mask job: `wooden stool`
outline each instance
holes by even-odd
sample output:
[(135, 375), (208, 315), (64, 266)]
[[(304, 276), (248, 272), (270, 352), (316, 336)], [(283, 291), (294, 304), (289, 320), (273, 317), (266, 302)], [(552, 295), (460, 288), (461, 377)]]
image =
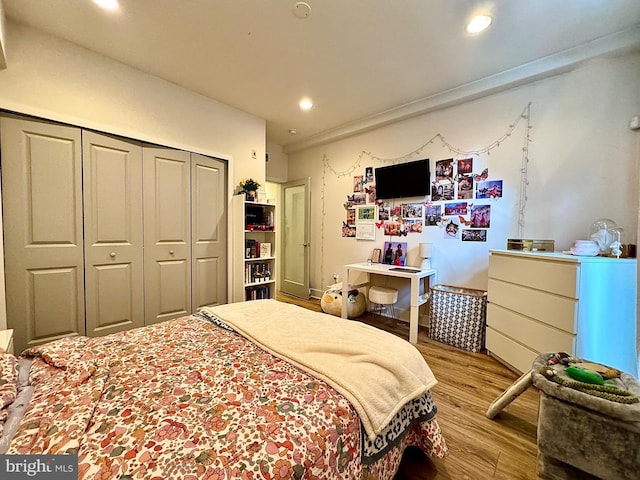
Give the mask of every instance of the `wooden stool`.
[(382, 317), (382, 312), (386, 309), (391, 315), (384, 315), (396, 319), (394, 305), (398, 299), (398, 289), (376, 286), (369, 287), (369, 302), (373, 304), (377, 305), (376, 309), (378, 313), (378, 317)]

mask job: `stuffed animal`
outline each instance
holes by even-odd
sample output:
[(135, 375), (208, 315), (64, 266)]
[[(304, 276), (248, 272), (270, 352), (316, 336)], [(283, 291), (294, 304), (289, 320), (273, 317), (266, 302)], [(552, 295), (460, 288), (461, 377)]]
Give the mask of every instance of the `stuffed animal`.
[[(325, 291), (321, 299), (321, 307), (324, 312), (337, 316), (341, 316), (342, 308), (342, 290), (333, 288)], [(366, 301), (364, 295), (357, 290), (348, 291), (348, 299), (347, 312), (349, 318), (354, 318), (363, 314), (366, 308)]]

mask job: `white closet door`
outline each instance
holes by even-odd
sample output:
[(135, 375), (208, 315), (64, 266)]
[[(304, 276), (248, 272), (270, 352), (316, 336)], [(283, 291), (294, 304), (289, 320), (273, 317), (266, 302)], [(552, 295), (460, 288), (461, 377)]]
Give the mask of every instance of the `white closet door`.
[(6, 282), (8, 327), (14, 329), (15, 351), (19, 353), (25, 348), (69, 335), (85, 334), (84, 304), (81, 137), (80, 129), (2, 115), (0, 119), (2, 167), (2, 182), (4, 221)]
[(142, 148), (139, 144), (83, 130), (84, 225), (85, 231), (85, 269), (86, 329), (89, 336), (104, 335), (144, 325), (142, 171)]
[(144, 236), (145, 324), (151, 324), (187, 315), (192, 312), (191, 303), (191, 219), (190, 196), (190, 154), (184, 151), (162, 148), (143, 147)]
[(227, 240), (226, 189), (227, 179), (225, 162), (196, 154), (191, 154), (192, 238), (192, 304), (194, 311), (204, 306), (222, 304), (227, 303)]

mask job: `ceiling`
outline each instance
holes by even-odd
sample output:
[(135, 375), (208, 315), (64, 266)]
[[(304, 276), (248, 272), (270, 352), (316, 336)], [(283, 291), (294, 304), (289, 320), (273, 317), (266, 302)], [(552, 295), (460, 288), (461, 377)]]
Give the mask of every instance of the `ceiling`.
[[(120, 0), (120, 9), (114, 12), (102, 10), (89, 0), (2, 0), (7, 18), (41, 30), (181, 86), (265, 119), (267, 127), (267, 140), (293, 150), (326, 138), (423, 111), (455, 91), (480, 93), (498, 85), (512, 85), (525, 78), (535, 77), (592, 55), (640, 48), (640, 0), (306, 0), (312, 11), (304, 20), (293, 15), (297, 0)], [(471, 35), (464, 32), (464, 23), (476, 12), (489, 12), (495, 20), (484, 34)], [(297, 105), (302, 96), (314, 100), (314, 108), (302, 112)]]

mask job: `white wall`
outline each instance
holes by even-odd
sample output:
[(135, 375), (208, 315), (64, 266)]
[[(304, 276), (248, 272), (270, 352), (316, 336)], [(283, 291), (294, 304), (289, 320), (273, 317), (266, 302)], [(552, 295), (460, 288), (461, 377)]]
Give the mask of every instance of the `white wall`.
[[(629, 119), (640, 112), (640, 90), (637, 86), (640, 55), (631, 55), (593, 60), (570, 72), (384, 127), (353, 137), (289, 155), (289, 178), (312, 177), (312, 238), (318, 239), (312, 247), (311, 281), (315, 294), (332, 281), (332, 272), (342, 272), (342, 264), (365, 261), (373, 247), (381, 247), (385, 240), (398, 240), (400, 237), (384, 237), (379, 229), (375, 242), (341, 238), (340, 227), (346, 213), (343, 204), (352, 191), (353, 175), (362, 175), (366, 166), (381, 167), (382, 162), (370, 160), (363, 150), (383, 159), (401, 157), (412, 152), (439, 132), (449, 143), (464, 150), (482, 149), (504, 134), (528, 102), (532, 102), (528, 174), (528, 189), (523, 236), (527, 238), (555, 239), (556, 250), (567, 250), (574, 240), (586, 238), (591, 222), (602, 217), (610, 218), (626, 229), (626, 243), (637, 243), (637, 227), (639, 134), (628, 129)], [(438, 270), (438, 282), (484, 289), (487, 285), (488, 249), (506, 247), (507, 238), (517, 237), (521, 163), (525, 132), (524, 121), (500, 147), (474, 158), (474, 172), (479, 173), (485, 168), (489, 168), (489, 178), (504, 180), (504, 197), (498, 200), (473, 201), (492, 205), (491, 226), (486, 244), (443, 239), (443, 231), (437, 227), (428, 227), (422, 235), (411, 234), (406, 238), (409, 244), (409, 263), (418, 264), (417, 252), (418, 242), (434, 242), (435, 252), (433, 263)], [(430, 158), (433, 172), (435, 160), (466, 157), (453, 155), (437, 140), (413, 157)], [(323, 157), (337, 173), (347, 172), (363, 156), (355, 172), (340, 176), (330, 170), (326, 170), (323, 189)]]
[(0, 70), (6, 67), (5, 44), (5, 26), (6, 18), (4, 12), (4, 8), (2, 0), (0, 0)]
[(288, 156), (283, 151), (282, 146), (271, 143), (267, 143), (267, 151), (269, 155), (269, 160), (266, 165), (266, 177), (268, 181), (279, 183), (284, 183), (288, 181)]
[[(232, 159), (232, 184), (236, 186), (241, 178), (252, 176), (264, 184), (265, 132), (265, 120), (233, 108), (69, 43), (9, 21), (6, 34), (7, 69), (0, 71), (0, 108), (33, 115), (107, 132), (226, 159)], [(252, 149), (256, 151), (256, 160), (251, 157)]]

